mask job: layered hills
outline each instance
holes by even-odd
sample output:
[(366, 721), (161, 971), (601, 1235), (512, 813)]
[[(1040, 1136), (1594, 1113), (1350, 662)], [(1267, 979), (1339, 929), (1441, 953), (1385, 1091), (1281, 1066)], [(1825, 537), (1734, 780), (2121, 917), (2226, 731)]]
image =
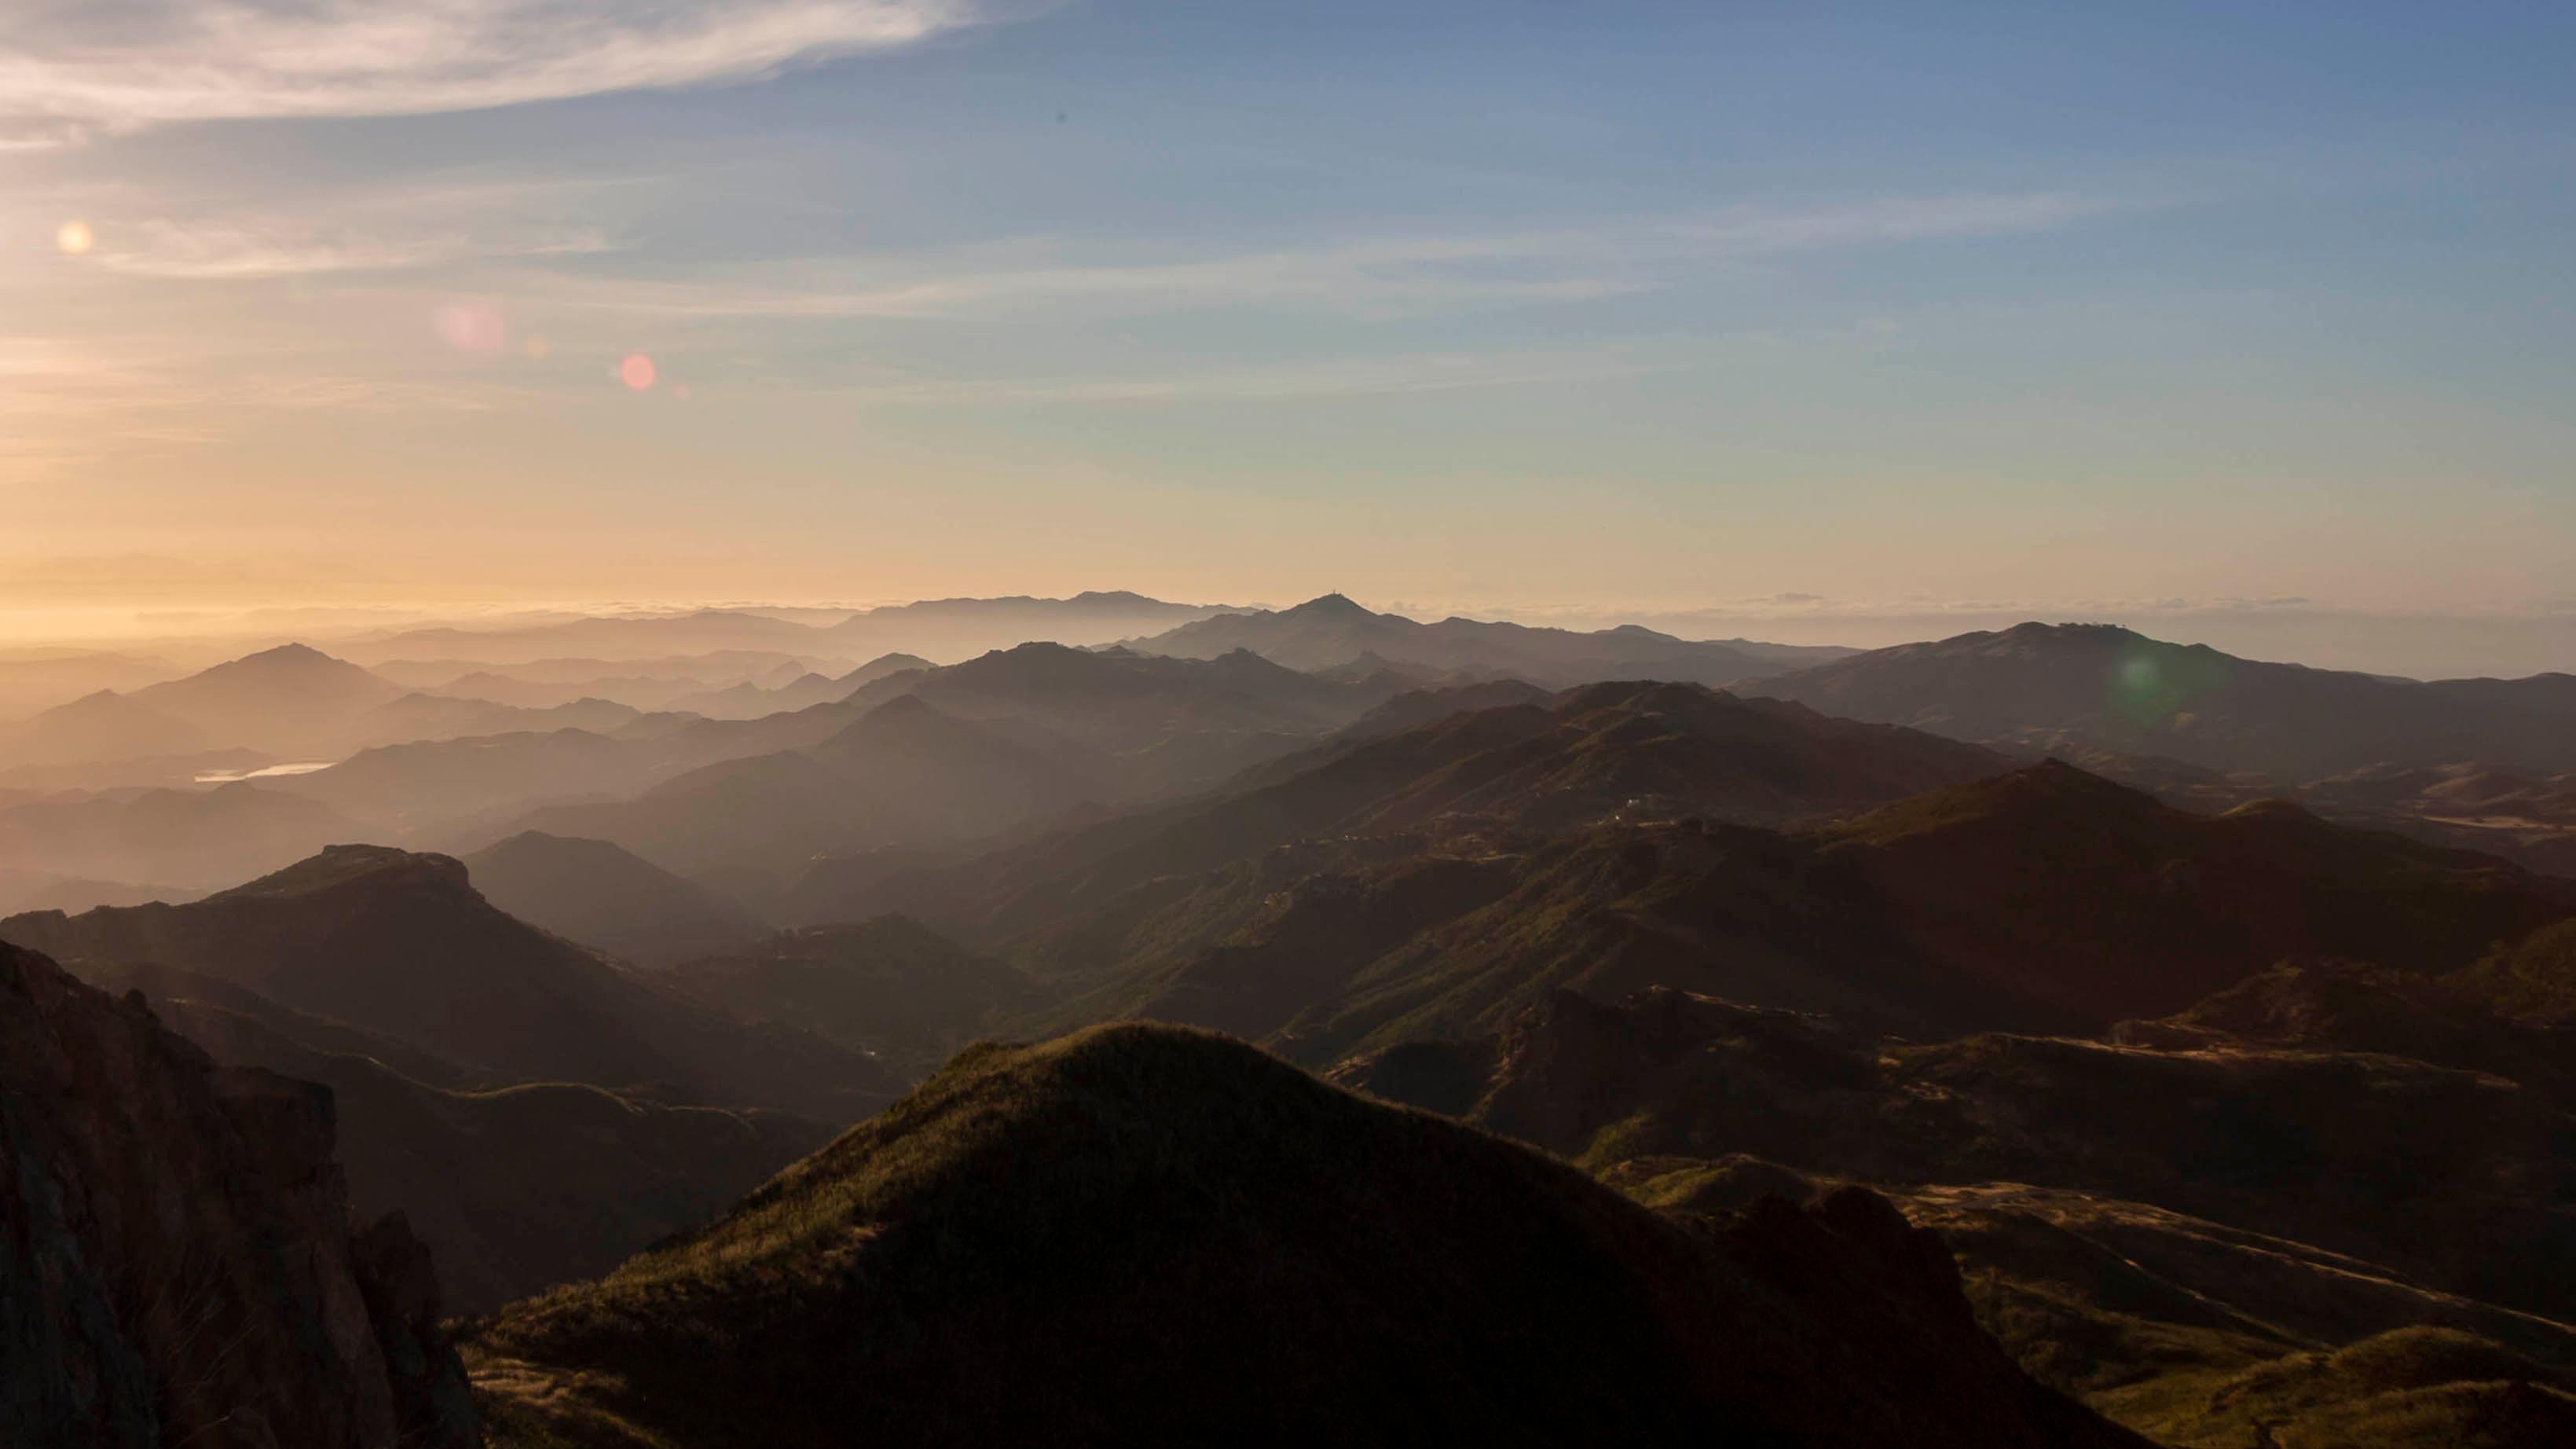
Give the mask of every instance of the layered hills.
[(867, 1060), (792, 1028), (748, 1026), (700, 1007), (582, 947), (518, 921), (477, 894), (458, 860), (379, 847), (338, 846), (267, 877), (189, 904), (102, 908), (76, 916), (42, 912), (0, 920), (0, 937), (68, 960), (169, 966), (243, 986), (290, 1009), (403, 1040), (491, 1082), (568, 1081), (639, 1090), (673, 1102), (794, 1109), (824, 1120), (849, 1120), (887, 1099), (896, 1083)]
[(167, 884), (189, 892), (222, 887), (293, 862), (331, 843), (366, 833), (357, 822), (328, 803), (263, 782), (240, 781), (207, 788), (156, 788), (89, 793), (45, 794), (0, 806), (0, 868), (81, 879)]
[(1777, 1204), (1700, 1234), (1661, 1221), (1559, 1164), (1468, 1130), (1360, 1101), (1232, 1041), (1164, 1028), (1116, 1027), (1029, 1048), (983, 1046), (964, 1054), (895, 1108), (787, 1171), (719, 1222), (641, 1256), (606, 1278), (512, 1306), (480, 1333), (472, 1357), (496, 1443), (644, 1444), (756, 1440), (784, 1447), (846, 1443), (853, 1423), (903, 1443), (1555, 1441), (2108, 1445), (2135, 1441), (2024, 1378), (1976, 1328), (1948, 1257), (1875, 1196), (1844, 1193), (1805, 1213)]
[[(717, 756), (656, 782), (629, 799), (548, 809), (521, 822), (546, 832), (609, 839), (666, 868), (703, 879), (741, 883), (747, 894), (791, 876), (815, 854), (964, 841), (1045, 819), (1088, 801), (1145, 801), (1202, 786), (1248, 763), (1287, 754), (1385, 701), (1388, 687), (1321, 681), (1243, 654), (1203, 663), (1033, 643), (945, 668), (897, 671), (862, 687), (849, 700), (745, 724), (704, 724), (663, 739), (602, 752), (672, 761)], [(327, 770), (305, 788), (334, 789)]]
[(1841, 1015), (1894, 1031), (2101, 1030), (2122, 1019), (2166, 1014), (2282, 961), (2341, 957), (2411, 971), (2451, 969), (2576, 911), (2576, 889), (2488, 857), (2334, 825), (2277, 802), (2203, 816), (2058, 763), (2013, 770), (2001, 756), (1918, 732), (1828, 719), (1800, 707), (1675, 685), (1593, 685), (1549, 700), (1458, 712), (1389, 733), (1357, 731), (1250, 771), (1202, 799), (1044, 834), (960, 863), (881, 855), (818, 860), (783, 901), (790, 918), (821, 921), (905, 908), (1032, 975), (1054, 999), (1030, 1025), (1053, 1029), (1122, 1014), (1181, 1020), (1261, 1038), (1305, 1062), (1409, 1037), (1486, 1030), (1561, 985), (1609, 1000), (1654, 984)]

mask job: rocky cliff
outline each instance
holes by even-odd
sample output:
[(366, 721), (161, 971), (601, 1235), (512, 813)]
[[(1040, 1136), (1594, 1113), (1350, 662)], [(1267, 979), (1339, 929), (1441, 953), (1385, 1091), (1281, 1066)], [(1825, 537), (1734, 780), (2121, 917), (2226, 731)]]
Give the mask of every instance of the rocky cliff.
[(46, 958), (0, 943), (0, 1440), (15, 1448), (187, 1445), (195, 1449), (462, 1449), (480, 1442), (458, 1358), (441, 1332), (429, 1259), (398, 1214), (354, 1231), (334, 1150), (334, 1109), (328, 1090), (266, 1072), (223, 1068), (159, 1022), (136, 994), (118, 1000), (79, 983)]

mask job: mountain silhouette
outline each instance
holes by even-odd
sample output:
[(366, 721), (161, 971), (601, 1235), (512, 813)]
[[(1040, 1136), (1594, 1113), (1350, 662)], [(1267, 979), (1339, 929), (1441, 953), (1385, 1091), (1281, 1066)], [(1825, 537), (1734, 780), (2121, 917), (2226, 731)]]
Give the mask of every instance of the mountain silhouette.
[(140, 689), (132, 695), (134, 702), (184, 722), (222, 744), (247, 746), (289, 755), (307, 751), (337, 752), (349, 745), (356, 717), (404, 695), (404, 689), (367, 671), (302, 644), (287, 644), (220, 664), (190, 676)]

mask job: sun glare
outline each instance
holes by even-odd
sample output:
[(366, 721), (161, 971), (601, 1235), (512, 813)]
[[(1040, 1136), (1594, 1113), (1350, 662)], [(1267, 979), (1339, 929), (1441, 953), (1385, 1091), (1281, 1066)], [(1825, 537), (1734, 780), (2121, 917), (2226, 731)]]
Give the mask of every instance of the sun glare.
[(95, 235), (90, 225), (83, 221), (72, 220), (62, 223), (56, 234), (57, 247), (62, 253), (72, 256), (81, 256), (91, 251), (95, 244)]
[(647, 354), (638, 353), (629, 355), (619, 364), (618, 373), (620, 381), (629, 389), (640, 392), (651, 389), (655, 384), (657, 377), (657, 370), (654, 362)]

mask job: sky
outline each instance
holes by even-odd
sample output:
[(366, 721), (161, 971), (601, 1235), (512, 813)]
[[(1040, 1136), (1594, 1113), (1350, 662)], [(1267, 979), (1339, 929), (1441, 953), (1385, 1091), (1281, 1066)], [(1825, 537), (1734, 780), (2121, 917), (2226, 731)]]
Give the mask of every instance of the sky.
[(1330, 590), (1426, 613), (1695, 620), (1711, 633), (1875, 643), (2015, 617), (2116, 618), (2393, 671), (2576, 669), (2576, 8), (2550, 4), (1904, 5), (1166, 0), (0, 0), (0, 637), (83, 637), (211, 609), (442, 609), (711, 600), (846, 602), (1122, 587), (1185, 601), (1286, 602)]

